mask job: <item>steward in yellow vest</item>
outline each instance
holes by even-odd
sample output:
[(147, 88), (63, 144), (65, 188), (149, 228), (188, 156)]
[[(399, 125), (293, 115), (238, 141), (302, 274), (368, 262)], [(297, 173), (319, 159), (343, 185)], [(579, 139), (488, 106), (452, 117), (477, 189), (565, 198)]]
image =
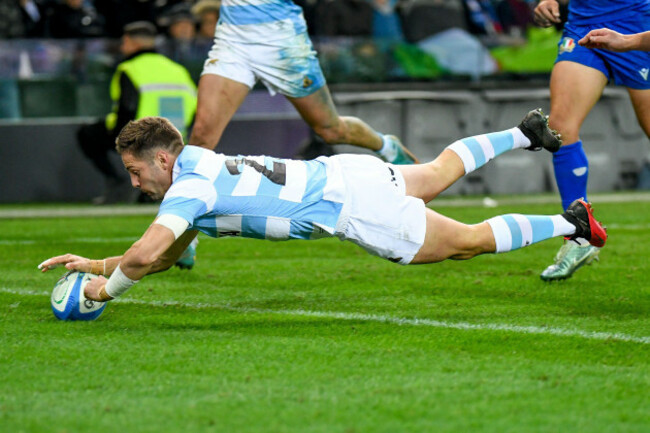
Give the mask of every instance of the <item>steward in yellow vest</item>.
[(125, 58), (117, 67), (110, 84), (110, 95), (112, 102), (112, 110), (103, 121), (81, 127), (78, 134), (79, 143), (83, 152), (104, 175), (106, 182), (106, 187), (103, 195), (93, 200), (97, 204), (134, 201), (137, 196), (137, 192), (124, 175), (124, 169), (113, 162), (110, 155), (115, 149), (115, 139), (123, 127), (130, 121), (149, 116), (159, 116), (167, 118), (179, 129), (185, 138), (194, 118), (196, 107), (196, 86), (186, 68), (181, 65), (154, 51), (156, 32), (155, 26), (147, 22), (135, 22), (125, 26), (120, 49)]

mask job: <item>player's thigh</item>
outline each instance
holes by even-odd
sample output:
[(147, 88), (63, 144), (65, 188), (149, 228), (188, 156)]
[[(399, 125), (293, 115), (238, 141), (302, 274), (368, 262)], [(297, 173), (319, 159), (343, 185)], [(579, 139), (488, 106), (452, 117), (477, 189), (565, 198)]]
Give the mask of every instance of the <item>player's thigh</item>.
[(337, 112), (330, 93), (328, 87), (325, 85), (313, 93), (303, 97), (291, 97), (287, 96), (287, 98), (294, 106), (301, 116), (311, 128), (317, 131), (322, 129), (335, 127), (339, 124), (340, 120), (339, 116)]
[(648, 137), (650, 137), (650, 89), (633, 89), (627, 88), (639, 123)]
[(442, 215), (428, 208), (426, 210), (426, 229), (424, 243), (414, 258), (411, 263), (413, 264), (438, 262), (450, 258), (469, 258), (466, 256), (471, 256), (483, 251), (482, 240), (478, 238), (480, 234), (476, 226), (464, 224)]
[(601, 71), (572, 61), (562, 61), (555, 64), (552, 71), (550, 88), (551, 98), (550, 126), (562, 133), (564, 144), (571, 144), (577, 140), (580, 127), (590, 111), (600, 98), (603, 90), (607, 83), (607, 78)]
[(196, 119), (196, 123), (212, 125), (212, 127), (223, 130), (246, 97), (250, 90), (249, 86), (240, 82), (215, 74), (203, 74), (200, 79), (198, 89), (198, 97)]

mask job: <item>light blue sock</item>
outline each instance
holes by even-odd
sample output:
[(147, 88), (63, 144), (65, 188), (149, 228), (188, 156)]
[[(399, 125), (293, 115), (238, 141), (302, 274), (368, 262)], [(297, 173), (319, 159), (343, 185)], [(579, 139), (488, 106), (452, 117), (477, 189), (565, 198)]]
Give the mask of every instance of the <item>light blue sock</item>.
[(530, 140), (517, 128), (513, 128), (508, 130), (486, 134), (465, 138), (457, 141), (447, 147), (458, 155), (462, 161), (465, 169), (465, 175), (484, 165), (489, 161), (499, 155), (513, 149), (526, 147), (530, 145)]
[(543, 240), (558, 236), (566, 236), (575, 233), (575, 226), (567, 221), (561, 214), (551, 216), (535, 215), (507, 214), (488, 219), (486, 222), (490, 225), (495, 239), (496, 247), (496, 253), (506, 252), (524, 247)]
[(572, 144), (561, 147), (557, 152), (553, 154), (553, 162), (556, 181), (561, 197), (563, 209), (566, 210), (571, 203), (575, 200), (581, 198), (587, 199), (588, 161), (580, 140)]

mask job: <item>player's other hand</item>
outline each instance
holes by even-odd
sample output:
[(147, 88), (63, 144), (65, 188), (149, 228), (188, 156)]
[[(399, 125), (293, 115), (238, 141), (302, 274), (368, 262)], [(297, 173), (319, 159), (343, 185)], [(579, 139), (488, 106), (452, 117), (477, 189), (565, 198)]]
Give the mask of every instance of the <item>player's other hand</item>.
[(549, 27), (555, 23), (561, 23), (560, 12), (560, 8), (558, 2), (555, 0), (542, 0), (537, 6), (534, 11), (534, 22), (541, 27)]
[(111, 298), (106, 299), (102, 297), (99, 293), (102, 287), (106, 285), (107, 280), (104, 276), (99, 276), (90, 280), (85, 287), (84, 294), (86, 298), (95, 301), (103, 302)]
[(66, 254), (60, 256), (49, 258), (37, 266), (43, 272), (62, 266), (69, 270), (73, 270), (81, 272), (91, 272), (91, 263), (90, 259), (70, 254)]
[(578, 41), (579, 45), (584, 46), (588, 48), (605, 49), (613, 51), (621, 52), (629, 50), (628, 41), (625, 35), (609, 29), (598, 29), (591, 31), (581, 39)]

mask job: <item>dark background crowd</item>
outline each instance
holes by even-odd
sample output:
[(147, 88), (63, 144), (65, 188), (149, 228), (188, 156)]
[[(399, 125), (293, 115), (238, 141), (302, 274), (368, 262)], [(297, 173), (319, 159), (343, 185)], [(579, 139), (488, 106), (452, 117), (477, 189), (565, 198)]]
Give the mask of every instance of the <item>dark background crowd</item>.
[[(303, 9), (311, 37), (344, 36), (390, 38), (413, 43), (439, 31), (454, 27), (463, 29), (474, 35), (492, 36), (509, 35), (519, 36), (531, 22), (532, 10), (537, 1), (531, 0), (294, 0)], [(66, 39), (91, 38), (120, 38), (124, 25), (134, 21), (144, 20), (155, 23), (163, 34), (176, 39), (211, 38), (218, 15), (220, 0), (0, 0), (0, 39), (21, 38), (43, 38)]]

